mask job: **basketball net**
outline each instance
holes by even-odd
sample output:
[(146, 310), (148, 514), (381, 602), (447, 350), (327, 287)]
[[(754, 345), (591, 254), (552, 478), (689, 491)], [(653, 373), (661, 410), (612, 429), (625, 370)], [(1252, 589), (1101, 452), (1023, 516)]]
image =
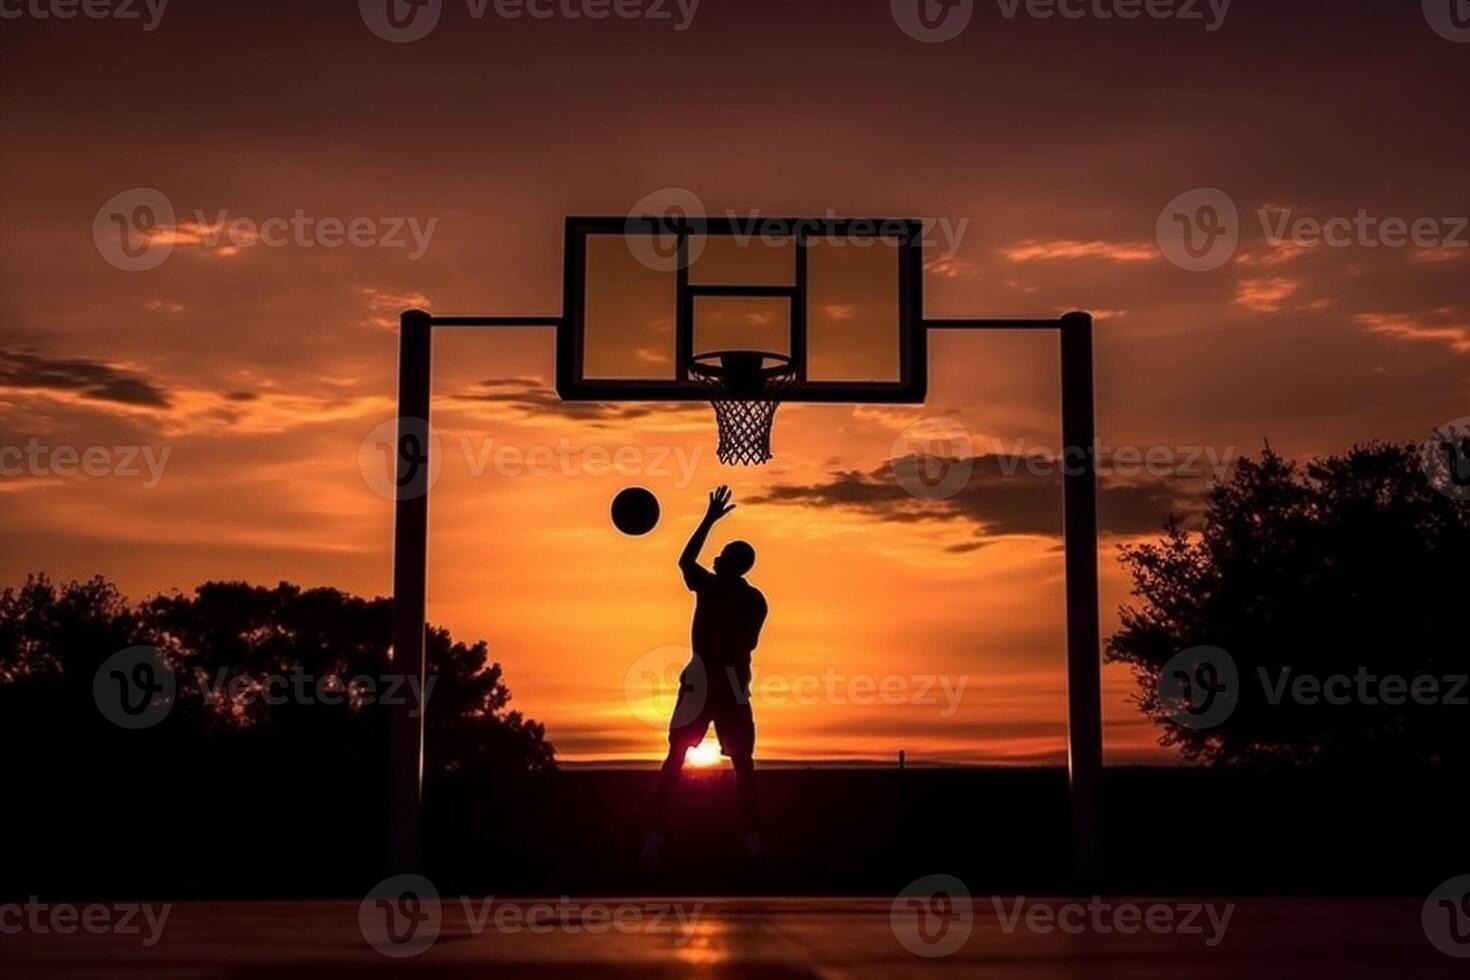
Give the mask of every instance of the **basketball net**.
[(771, 437), (775, 413), (781, 402), (781, 394), (795, 379), (795, 370), (788, 356), (758, 351), (729, 351), (702, 355), (692, 360), (688, 373), (708, 391), (716, 416), (719, 434), (717, 454), (721, 464), (746, 466), (764, 464), (772, 458)]

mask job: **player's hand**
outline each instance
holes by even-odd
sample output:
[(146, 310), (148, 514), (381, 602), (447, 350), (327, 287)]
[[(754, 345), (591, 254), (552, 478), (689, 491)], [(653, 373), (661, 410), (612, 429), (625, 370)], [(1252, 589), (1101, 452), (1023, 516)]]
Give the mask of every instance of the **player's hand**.
[(709, 493), (706, 520), (712, 523), (724, 517), (736, 507), (730, 503), (732, 494), (728, 486), (721, 485)]

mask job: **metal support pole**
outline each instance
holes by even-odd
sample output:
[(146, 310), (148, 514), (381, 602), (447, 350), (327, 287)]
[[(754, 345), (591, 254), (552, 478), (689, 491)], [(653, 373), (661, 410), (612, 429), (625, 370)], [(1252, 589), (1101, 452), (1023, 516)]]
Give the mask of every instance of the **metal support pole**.
[(1102, 883), (1104, 873), (1103, 850), (1102, 751), (1099, 560), (1092, 327), (1091, 314), (1068, 313), (1061, 320), (1062, 441), (1064, 448), (1064, 543), (1065, 551), (1069, 777), (1075, 870), (1079, 885), (1090, 889)]
[[(396, 484), (393, 565), (393, 673), (411, 679), (417, 676), (420, 691), (425, 689), (426, 593), (430, 467), (431, 316), (424, 311), (412, 310), (401, 314), (400, 335)], [(420, 821), (423, 787), (425, 715), (408, 699), (401, 699), (392, 707), (389, 762), (389, 874), (416, 873), (422, 866)]]

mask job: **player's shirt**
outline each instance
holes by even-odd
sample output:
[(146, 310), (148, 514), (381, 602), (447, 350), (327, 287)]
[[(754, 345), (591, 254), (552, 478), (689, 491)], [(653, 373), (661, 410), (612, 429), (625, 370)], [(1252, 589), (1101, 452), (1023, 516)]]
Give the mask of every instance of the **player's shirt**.
[(685, 572), (685, 582), (697, 597), (692, 626), (692, 649), (710, 674), (712, 690), (723, 690), (725, 683), (715, 683), (716, 677), (723, 681), (728, 678), (727, 668), (733, 668), (742, 694), (749, 682), (751, 673), (751, 655), (758, 643), (759, 635), (768, 612), (766, 600), (760, 591), (738, 576), (721, 576), (697, 566)]

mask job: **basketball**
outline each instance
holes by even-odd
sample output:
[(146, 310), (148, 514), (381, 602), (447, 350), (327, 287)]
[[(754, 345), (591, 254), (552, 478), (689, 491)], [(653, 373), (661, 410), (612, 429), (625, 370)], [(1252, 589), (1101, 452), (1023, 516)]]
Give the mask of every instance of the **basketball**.
[(634, 486), (623, 489), (614, 497), (611, 508), (612, 521), (619, 531), (627, 535), (636, 536), (647, 534), (656, 526), (660, 515), (660, 507), (656, 497), (649, 489)]

